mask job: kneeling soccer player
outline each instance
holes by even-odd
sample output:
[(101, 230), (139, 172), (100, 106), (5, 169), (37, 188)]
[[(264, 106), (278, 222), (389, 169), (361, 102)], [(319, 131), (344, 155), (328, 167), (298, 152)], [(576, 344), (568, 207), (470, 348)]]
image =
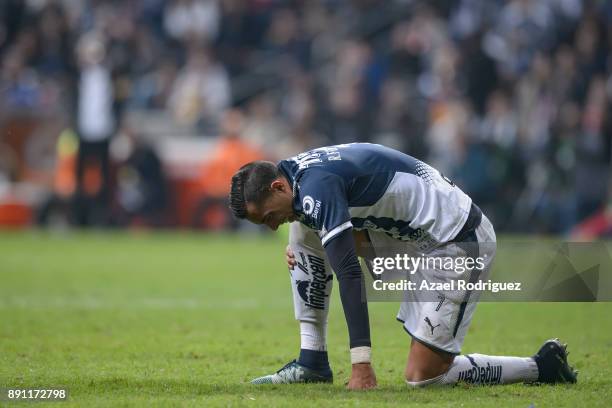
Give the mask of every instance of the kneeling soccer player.
[[(326, 329), (333, 268), (339, 283), (339, 290), (349, 333), (352, 370), (348, 388), (363, 390), (377, 385), (371, 362), (371, 344), (367, 303), (362, 300), (363, 275), (357, 256), (363, 242), (368, 242), (377, 254), (399, 246), (409, 253), (420, 253), (433, 256), (467, 256), (466, 243), (476, 244), (477, 251), (486, 261), (477, 278), (487, 278), (495, 253), (495, 235), (492, 225), (467, 195), (432, 167), (408, 155), (379, 145), (355, 143), (314, 149), (276, 164), (263, 161), (252, 162), (242, 167), (232, 178), (230, 206), (235, 216), (277, 229), (280, 224), (291, 222), (287, 260), (290, 267), (296, 319), (300, 322), (301, 348), (298, 360), (290, 362), (276, 373), (255, 379), (253, 383), (333, 382), (326, 350)], [(409, 385), (455, 384), (460, 381), (479, 384), (503, 384), (519, 382), (576, 382), (577, 373), (568, 365), (566, 348), (557, 339), (547, 341), (533, 357), (488, 356), (480, 354), (460, 355), (460, 350), (477, 303), (468, 291), (460, 295), (440, 291), (437, 302), (413, 293), (401, 305), (397, 318), (412, 337), (404, 378)], [(453, 279), (442, 271), (422, 268), (419, 272), (423, 279), (442, 281)], [(366, 259), (373, 255), (360, 253)]]

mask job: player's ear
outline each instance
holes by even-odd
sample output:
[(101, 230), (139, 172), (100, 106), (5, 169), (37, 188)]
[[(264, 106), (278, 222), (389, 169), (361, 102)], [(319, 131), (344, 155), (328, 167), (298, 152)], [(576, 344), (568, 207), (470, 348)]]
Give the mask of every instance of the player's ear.
[(285, 186), (281, 179), (276, 179), (270, 184), (271, 191), (277, 192), (281, 192), (285, 190)]

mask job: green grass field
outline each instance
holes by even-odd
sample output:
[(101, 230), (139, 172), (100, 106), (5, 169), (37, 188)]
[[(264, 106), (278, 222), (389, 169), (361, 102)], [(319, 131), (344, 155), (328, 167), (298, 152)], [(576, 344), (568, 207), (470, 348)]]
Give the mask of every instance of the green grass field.
[(582, 304), (488, 303), (479, 306), (462, 351), (511, 355), (532, 355), (545, 339), (557, 336), (570, 344), (570, 359), (581, 372), (577, 386), (511, 386), (408, 389), (402, 381), (409, 339), (395, 319), (397, 303), (375, 303), (370, 306), (374, 348), (374, 361), (380, 388), (365, 392), (347, 392), (344, 387), (349, 375), (347, 335), (336, 286), (330, 315), (329, 350), (335, 377), (335, 385), (251, 386), (247, 380), (275, 370), (298, 355), (299, 341), (283, 254), (284, 241), (275, 235), (266, 238), (169, 233), (57, 233), (0, 233), (0, 387), (68, 387), (70, 394), (68, 401), (53, 404), (60, 406), (288, 406), (297, 407), (338, 406), (449, 406), (541, 407), (612, 406), (612, 303)]

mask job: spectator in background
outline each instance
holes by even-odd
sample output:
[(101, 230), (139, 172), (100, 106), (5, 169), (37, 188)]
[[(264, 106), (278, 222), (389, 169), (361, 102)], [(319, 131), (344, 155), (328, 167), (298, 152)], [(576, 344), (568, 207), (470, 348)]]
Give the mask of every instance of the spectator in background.
[[(75, 196), (76, 188), (76, 163), (78, 154), (79, 142), (78, 137), (71, 129), (65, 129), (58, 137), (55, 149), (56, 153), (54, 169), (53, 188), (38, 209), (36, 220), (38, 225), (43, 226), (49, 226), (55, 228), (63, 228), (75, 222), (73, 218), (76, 214), (73, 213), (71, 203)], [(93, 187), (85, 186), (86, 190)]]
[(277, 105), (273, 94), (269, 93), (263, 93), (252, 98), (247, 104), (247, 114), (244, 120), (244, 136), (252, 143), (257, 146), (260, 146), (263, 151), (270, 152), (271, 156), (280, 154), (279, 149), (287, 135), (289, 130), (287, 125), (283, 119), (277, 113)]
[(129, 225), (164, 226), (168, 224), (164, 213), (168, 205), (167, 183), (162, 163), (155, 149), (140, 137), (132, 132), (126, 131), (123, 136), (122, 155), (128, 156), (118, 164), (117, 177), (117, 203), (119, 212), (116, 216), (119, 225)]
[(130, 109), (137, 110), (161, 110), (166, 108), (167, 102), (172, 92), (177, 72), (177, 63), (168, 57), (162, 57), (162, 61), (150, 71), (135, 79), (130, 99), (128, 104)]
[(4, 51), (0, 60), (2, 66), (2, 70), (0, 74), (0, 86), (2, 86), (2, 97), (0, 100), (0, 107), (4, 110), (20, 112), (28, 111), (30, 109), (37, 109), (41, 103), (42, 95), (40, 78), (33, 64), (36, 54), (36, 43), (37, 37), (34, 28), (28, 28), (14, 34), (14, 42), (11, 47), (7, 47)]
[(520, 139), (520, 146), (521, 154), (526, 158), (534, 157), (542, 154), (549, 142), (550, 136), (550, 131), (555, 111), (553, 100), (550, 77), (552, 72), (551, 62), (549, 57), (542, 53), (537, 53), (534, 57), (529, 71), (519, 80), (515, 89), (515, 97), (518, 105), (516, 111), (517, 135)]
[(517, 141), (518, 134), (517, 119), (509, 98), (503, 90), (499, 89), (491, 93), (487, 105), (487, 111), (480, 124), (479, 133), (482, 140), (490, 142), (507, 150), (512, 150)]
[(35, 63), (41, 73), (53, 77), (63, 77), (65, 74), (73, 71), (71, 54), (73, 45), (70, 39), (70, 35), (67, 20), (62, 8), (54, 4), (49, 4), (43, 10), (40, 17), (40, 23), (37, 32), (38, 39)]
[(588, 216), (599, 210), (603, 209), (608, 193), (610, 160), (612, 137), (612, 127), (606, 95), (605, 84), (602, 77), (595, 77), (591, 82), (587, 94), (584, 110), (582, 115), (581, 128), (576, 141), (576, 167), (575, 171), (577, 198), (577, 215), (578, 221), (582, 221)]
[(193, 226), (201, 228), (237, 227), (236, 220), (231, 216), (228, 206), (228, 199), (232, 175), (243, 165), (251, 161), (264, 159), (263, 154), (243, 137), (244, 118), (242, 112), (236, 109), (232, 109), (225, 112), (221, 123), (221, 134), (220, 139), (202, 167), (200, 174), (200, 187), (203, 195), (196, 207), (194, 215)]
[(192, 44), (189, 48), (186, 66), (178, 74), (174, 82), (168, 102), (168, 107), (172, 112), (178, 123), (199, 127), (205, 134), (217, 134), (218, 119), (221, 114), (230, 104), (230, 85), (227, 73), (223, 66), (216, 61), (208, 49)]
[(389, 78), (383, 83), (380, 98), (380, 107), (373, 124), (375, 126), (372, 133), (373, 141), (402, 151), (409, 152), (418, 157), (426, 157), (426, 152), (423, 134), (425, 127), (424, 119), (419, 120), (416, 113), (420, 104), (414, 97), (415, 90), (410, 86), (408, 81), (398, 78)]
[[(79, 144), (76, 171), (76, 200), (75, 207), (77, 223), (82, 226), (92, 223), (107, 223), (111, 186), (110, 173), (109, 144), (118, 124), (118, 114), (115, 109), (113, 83), (110, 69), (104, 65), (105, 47), (103, 40), (98, 34), (88, 33), (81, 37), (77, 46), (77, 56), (80, 68), (77, 88), (76, 107), (76, 127), (79, 138)], [(87, 175), (94, 178), (99, 177), (98, 187), (94, 189), (86, 189), (87, 184), (85, 179)]]
[(304, 67), (308, 67), (309, 63), (309, 53), (310, 49), (309, 44), (301, 33), (300, 20), (298, 19), (294, 10), (288, 8), (277, 11), (272, 17), (269, 28), (264, 39), (263, 47), (266, 58), (275, 58), (275, 65), (280, 65), (280, 68), (289, 63), (296, 62)]
[(18, 161), (15, 152), (11, 148), (11, 147), (3, 143), (0, 143), (0, 188), (4, 189), (9, 183), (14, 181), (17, 179), (18, 169)]
[(515, 79), (527, 70), (535, 53), (540, 49), (550, 49), (554, 39), (554, 24), (553, 15), (549, 1), (518, 0), (511, 0), (505, 4), (495, 22), (495, 26), (488, 34), (485, 39), (485, 46), (489, 54), (498, 61), (498, 66), (503, 75), (508, 78)]
[(257, 39), (253, 31), (249, 11), (249, 4), (243, 0), (221, 0), (222, 12), (219, 36), (216, 46), (218, 54), (225, 64), (231, 75), (241, 74), (245, 72), (246, 64), (253, 50), (251, 46)]
[(362, 141), (368, 141), (370, 136), (370, 112), (365, 108), (366, 101), (364, 97), (364, 86), (366, 79), (366, 68), (372, 56), (372, 51), (366, 42), (353, 39), (341, 44), (329, 76), (326, 80), (326, 104), (320, 108), (318, 122), (320, 133), (328, 138), (328, 144), (350, 143), (357, 140)]
[(194, 40), (205, 43), (212, 43), (217, 36), (219, 30), (220, 18), (220, 8), (217, 0), (170, 0), (164, 12), (164, 27), (167, 33), (174, 39), (179, 41)]

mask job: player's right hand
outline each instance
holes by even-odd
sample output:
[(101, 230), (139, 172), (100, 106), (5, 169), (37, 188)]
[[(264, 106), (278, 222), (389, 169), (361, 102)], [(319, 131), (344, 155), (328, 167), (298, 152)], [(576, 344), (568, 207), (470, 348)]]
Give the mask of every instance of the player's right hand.
[(293, 270), (297, 263), (295, 256), (289, 245), (286, 248), (286, 259), (289, 270)]
[(356, 364), (353, 364), (352, 367), (351, 377), (346, 387), (351, 390), (363, 390), (375, 388), (377, 385), (376, 375), (375, 374), (373, 368), (370, 363), (360, 363)]

